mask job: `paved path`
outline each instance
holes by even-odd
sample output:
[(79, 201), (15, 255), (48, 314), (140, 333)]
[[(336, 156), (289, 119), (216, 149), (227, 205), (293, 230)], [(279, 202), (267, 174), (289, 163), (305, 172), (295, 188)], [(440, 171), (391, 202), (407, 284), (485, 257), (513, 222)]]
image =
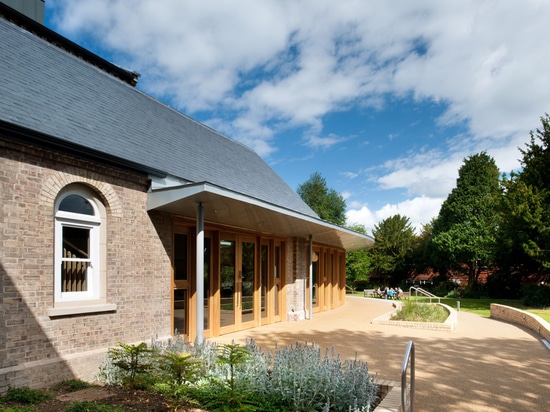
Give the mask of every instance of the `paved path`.
[(458, 312), (458, 326), (453, 332), (424, 330), (371, 324), (372, 319), (392, 309), (387, 300), (349, 297), (345, 305), (334, 310), (314, 315), (311, 321), (277, 323), (222, 336), (210, 340), (221, 343), (243, 343), (247, 337), (255, 339), (258, 345), (269, 348), (276, 344), (287, 345), (299, 342), (314, 342), (322, 347), (334, 347), (344, 358), (353, 358), (356, 352), (360, 359), (368, 362), (370, 371), (387, 380), (400, 381), (400, 373), (406, 348), (409, 340), (414, 340), (416, 352), (416, 411), (471, 411), (475, 412), (492, 411), (529, 412), (550, 411), (550, 352), (534, 333), (514, 325), (465, 312)]

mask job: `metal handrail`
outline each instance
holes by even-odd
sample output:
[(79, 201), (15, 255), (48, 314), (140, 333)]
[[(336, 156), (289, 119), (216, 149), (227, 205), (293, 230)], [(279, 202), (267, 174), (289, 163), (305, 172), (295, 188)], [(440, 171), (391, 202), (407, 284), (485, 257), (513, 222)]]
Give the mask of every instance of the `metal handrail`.
[[(413, 341), (409, 341), (403, 363), (401, 375), (401, 403), (402, 411), (407, 412), (414, 412), (415, 376), (415, 347)], [(409, 396), (407, 400), (407, 370), (410, 363), (410, 382), (408, 390)]]
[(415, 296), (417, 299), (419, 291), (422, 295), (429, 297), (430, 301), (430, 303), (432, 303), (432, 299), (437, 299), (438, 303), (440, 303), (441, 298), (421, 288), (416, 287), (412, 286), (414, 287), (410, 287), (409, 292), (409, 297), (412, 297), (412, 294), (413, 288), (416, 293), (415, 292)]

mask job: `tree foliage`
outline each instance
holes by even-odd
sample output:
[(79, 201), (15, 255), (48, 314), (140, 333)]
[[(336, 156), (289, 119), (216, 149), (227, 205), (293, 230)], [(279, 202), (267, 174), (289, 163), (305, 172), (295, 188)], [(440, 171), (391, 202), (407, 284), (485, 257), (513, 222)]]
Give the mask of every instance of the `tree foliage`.
[(499, 263), (511, 271), (518, 271), (526, 273), (547, 273), (550, 268), (550, 123), (550, 118), (547, 113), (545, 117), (541, 117), (542, 128), (530, 133), (530, 140), (525, 149), (519, 149), (522, 155), (521, 164), (523, 169), (518, 173), (512, 173), (510, 177), (503, 182), (505, 193), (502, 205), (502, 212), (503, 220), (500, 233), (500, 244)]
[(382, 274), (386, 280), (391, 277), (393, 281), (398, 281), (407, 273), (409, 259), (415, 239), (414, 231), (410, 223), (409, 218), (397, 214), (382, 221), (379, 225), (375, 225), (373, 232), (374, 241), (374, 245), (369, 251), (374, 268)]
[(312, 210), (322, 219), (341, 226), (345, 226), (346, 218), (345, 214), (346, 206), (344, 198), (336, 191), (327, 187), (326, 180), (322, 177), (320, 173), (316, 172), (310, 176), (309, 180), (298, 186), (297, 193)]
[[(361, 284), (367, 284), (370, 278), (370, 274), (373, 269), (372, 260), (367, 248), (346, 253), (346, 283), (354, 287), (358, 287)], [(364, 226), (356, 224), (349, 227), (349, 229), (365, 234), (366, 230)]]
[(472, 288), (477, 282), (482, 267), (491, 264), (495, 254), (498, 223), (498, 207), (501, 195), (499, 180), (499, 171), (493, 159), (484, 152), (466, 158), (463, 165), (459, 170), (459, 175), (456, 186), (442, 205), (439, 215), (434, 221), (431, 242), (431, 260), (435, 267), (445, 267), (459, 271), (465, 268), (469, 278), (469, 284)]

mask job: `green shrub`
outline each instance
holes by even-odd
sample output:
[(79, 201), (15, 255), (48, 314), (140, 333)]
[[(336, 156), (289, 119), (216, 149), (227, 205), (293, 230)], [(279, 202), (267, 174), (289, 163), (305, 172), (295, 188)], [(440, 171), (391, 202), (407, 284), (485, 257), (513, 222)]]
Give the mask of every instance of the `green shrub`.
[(280, 399), (286, 410), (301, 411), (321, 410), (326, 411), (347, 411), (365, 407), (369, 410), (376, 398), (377, 388), (368, 372), (367, 364), (356, 359), (352, 361), (347, 360), (343, 362), (339, 356), (327, 350), (323, 359), (321, 355), (320, 348), (314, 345), (298, 344), (297, 345), (276, 350), (273, 359), (273, 363), (270, 376), (270, 384), (271, 397)]
[(487, 278), (486, 285), (488, 296), (494, 299), (518, 299), (521, 295), (521, 274), (513, 274), (505, 272), (496, 272), (491, 274)]
[(524, 285), (522, 288), (522, 293), (523, 297), (522, 300), (524, 305), (531, 307), (542, 308), (550, 306), (550, 287), (546, 286), (532, 285)]
[[(323, 358), (319, 348), (314, 345), (297, 345), (272, 351), (264, 351), (252, 341), (247, 341), (245, 346), (234, 344), (218, 346), (211, 343), (196, 343), (192, 345), (178, 338), (165, 344), (152, 341), (151, 350), (155, 352), (153, 371), (161, 369), (169, 382), (158, 382), (153, 386), (156, 390), (201, 406), (212, 411), (251, 411), (274, 412), (283, 410), (302, 411), (340, 411), (344, 412), (368, 411), (376, 400), (377, 388), (368, 372), (367, 364), (356, 359), (352, 361), (341, 361), (340, 356), (328, 351)], [(110, 378), (116, 376), (113, 357), (109, 357), (102, 367), (103, 375)], [(200, 367), (196, 374), (193, 367), (187, 368), (187, 362), (200, 359)], [(180, 359), (174, 357), (179, 352), (187, 355)], [(167, 361), (170, 366), (160, 364)], [(188, 375), (184, 371), (194, 371)]]
[(94, 402), (86, 401), (79, 401), (73, 403), (67, 407), (63, 409), (63, 412), (124, 412), (123, 408), (114, 407), (109, 405)]
[(51, 398), (51, 394), (47, 391), (31, 389), (27, 387), (13, 388), (9, 387), (6, 394), (3, 398), (3, 402), (11, 402), (23, 404), (28, 405), (34, 405), (38, 404), (43, 401)]
[(92, 386), (89, 382), (84, 381), (77, 379), (73, 379), (69, 380), (66, 380), (58, 383), (58, 384), (53, 388), (57, 390), (64, 389), (69, 392), (73, 392), (88, 388)]
[(458, 292), (455, 290), (451, 290), (453, 291), (448, 292), (446, 296), (444, 297), (449, 298), (456, 299), (460, 297)]
[(132, 388), (146, 388), (154, 383), (154, 379), (151, 373), (155, 364), (154, 359), (157, 352), (155, 349), (149, 349), (146, 343), (143, 342), (137, 345), (131, 344), (119, 343), (118, 347), (109, 349), (109, 355), (112, 365), (118, 369), (118, 378), (122, 380), (122, 383)]
[(424, 322), (439, 322), (441, 323), (445, 321), (449, 315), (448, 311), (444, 308), (436, 304), (418, 303), (408, 299), (404, 304), (391, 319), (401, 321)]
[(168, 350), (158, 355), (159, 364), (158, 366), (167, 378), (176, 385), (182, 385), (183, 383), (195, 381), (201, 372), (202, 361), (194, 357), (191, 352), (173, 352)]

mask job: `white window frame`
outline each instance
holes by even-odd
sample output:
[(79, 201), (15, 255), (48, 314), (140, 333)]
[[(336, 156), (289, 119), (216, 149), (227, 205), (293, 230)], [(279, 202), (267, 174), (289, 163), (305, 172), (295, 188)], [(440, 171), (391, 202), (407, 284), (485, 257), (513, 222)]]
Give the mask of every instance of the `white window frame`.
[[(116, 305), (107, 303), (106, 298), (106, 211), (101, 201), (93, 191), (82, 185), (72, 185), (60, 192), (55, 203), (54, 248), (54, 307), (49, 310), (49, 316), (59, 316), (116, 310)], [(78, 258), (74, 260), (88, 264), (87, 272), (86, 291), (62, 292), (62, 262), (72, 260), (63, 257), (63, 227), (71, 227), (89, 230), (89, 259)], [(58, 210), (61, 203), (69, 195), (77, 195), (87, 200), (93, 208), (94, 216)]]

